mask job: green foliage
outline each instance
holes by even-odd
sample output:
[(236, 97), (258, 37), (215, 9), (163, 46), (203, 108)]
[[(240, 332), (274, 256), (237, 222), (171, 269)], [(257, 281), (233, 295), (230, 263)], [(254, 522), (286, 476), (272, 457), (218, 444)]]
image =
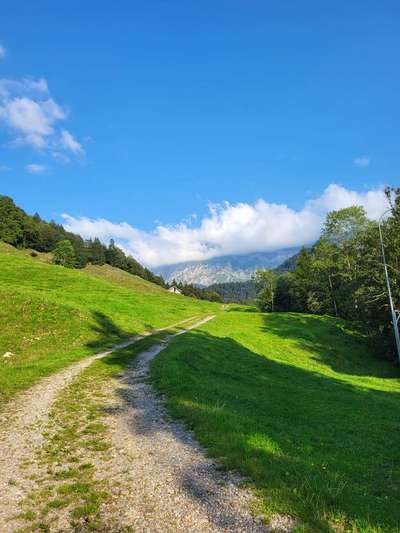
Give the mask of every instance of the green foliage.
[(265, 269), (260, 269), (255, 272), (253, 279), (258, 289), (256, 300), (256, 305), (260, 311), (274, 311), (275, 295), (277, 283), (277, 276), (273, 270)]
[[(391, 357), (395, 354), (388, 302), (377, 223), (367, 219), (364, 210), (360, 207), (351, 207), (328, 213), (319, 241), (309, 250), (303, 249), (297, 257), (295, 270), (278, 279), (276, 301), (278, 310), (308, 312), (319, 314), (328, 314), (354, 321), (368, 333), (372, 342), (378, 351)], [(386, 191), (392, 206), (390, 216), (384, 221), (382, 229), (396, 308), (400, 307), (400, 189)]]
[(65, 267), (71, 268), (75, 268), (76, 259), (74, 249), (70, 241), (68, 240), (62, 240), (57, 243), (55, 249), (54, 248), (53, 263), (56, 264), (61, 265)]
[[(48, 223), (42, 220), (39, 215), (29, 216), (21, 209), (16, 206), (11, 198), (4, 196), (0, 196), (0, 240), (20, 248), (32, 248), (39, 252), (54, 252), (60, 241), (69, 241), (73, 248), (75, 258), (73, 266), (69, 261), (69, 267), (83, 268), (89, 263), (96, 265), (102, 265), (106, 263), (136, 275), (166, 288), (163, 278), (154, 274), (131, 257), (127, 257), (121, 249), (111, 240), (108, 248), (97, 239), (84, 241), (80, 236), (67, 231), (61, 226), (52, 221)], [(64, 264), (61, 259), (57, 257), (56, 264)]]
[(0, 197), (0, 240), (16, 246), (21, 245), (24, 241), (24, 214), (22, 210), (16, 207), (11, 198), (2, 196), (4, 197)]
[(105, 248), (97, 237), (92, 241), (88, 241), (88, 247), (89, 251), (88, 258), (91, 264), (98, 265), (103, 265), (106, 261), (106, 257)]
[(108, 247), (105, 253), (106, 262), (112, 266), (117, 268), (126, 269), (127, 265), (125, 255), (121, 249), (116, 246), (113, 239), (111, 239)]
[(387, 362), (373, 357), (363, 336), (349, 329), (345, 322), (329, 317), (290, 313), (258, 313), (247, 307), (239, 311), (234, 307), (200, 328), (175, 339), (152, 363), (152, 374), (159, 391), (166, 395), (168, 408), (171, 414), (184, 420), (207, 450), (223, 467), (238, 470), (253, 483), (263, 501), (263, 508), (258, 511), (268, 516), (278, 513), (288, 514), (299, 519), (299, 531), (310, 533), (340, 531), (371, 533), (395, 533), (400, 531), (398, 504), (400, 472), (400, 455), (398, 440), (400, 386), (397, 369)]
[(233, 282), (216, 283), (209, 286), (208, 289), (213, 291), (219, 294), (224, 302), (229, 303), (239, 303), (246, 304), (253, 303), (255, 300), (257, 292), (256, 285), (252, 279), (247, 281)]
[(193, 285), (180, 282), (173, 280), (170, 286), (175, 287), (179, 289), (183, 295), (202, 300), (207, 300), (213, 302), (223, 302), (222, 297), (218, 293), (213, 290), (209, 288), (203, 288), (197, 287)]

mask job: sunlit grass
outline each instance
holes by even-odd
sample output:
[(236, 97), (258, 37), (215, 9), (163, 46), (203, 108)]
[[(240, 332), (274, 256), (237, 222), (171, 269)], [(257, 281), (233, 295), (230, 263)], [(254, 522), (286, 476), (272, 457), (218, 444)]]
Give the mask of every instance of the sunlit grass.
[(261, 495), (264, 513), (269, 516), (276, 512), (287, 513), (300, 519), (299, 531), (399, 532), (400, 528), (398, 507), (400, 495), (399, 413), (400, 409), (399, 371), (388, 363), (373, 358), (368, 352), (364, 337), (331, 318), (291, 314), (264, 315), (243, 310), (224, 313), (198, 330), (175, 339), (152, 363), (152, 372), (157, 388), (166, 394), (169, 409), (173, 415), (184, 419), (211, 455), (217, 458), (224, 466), (237, 469), (250, 478)]
[(108, 266), (100, 267), (89, 267), (86, 272), (49, 264), (37, 257), (33, 258), (9, 246), (0, 245), (0, 406), (18, 391), (28, 387), (40, 378), (47, 375), (84, 356), (101, 350), (145, 330), (162, 327), (186, 318), (219, 308), (218, 305), (172, 294), (151, 283)]

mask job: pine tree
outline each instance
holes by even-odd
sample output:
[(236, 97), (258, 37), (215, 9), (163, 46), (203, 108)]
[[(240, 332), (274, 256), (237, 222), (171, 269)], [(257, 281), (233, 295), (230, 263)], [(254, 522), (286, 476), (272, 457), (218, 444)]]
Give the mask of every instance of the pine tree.
[(96, 238), (92, 241), (88, 241), (89, 255), (89, 259), (91, 263), (97, 265), (101, 265), (105, 264), (106, 260), (106, 247), (102, 244), (98, 238)]
[(76, 259), (73, 247), (69, 240), (65, 239), (58, 242), (54, 250), (53, 263), (64, 266), (64, 267), (73, 268), (75, 267)]

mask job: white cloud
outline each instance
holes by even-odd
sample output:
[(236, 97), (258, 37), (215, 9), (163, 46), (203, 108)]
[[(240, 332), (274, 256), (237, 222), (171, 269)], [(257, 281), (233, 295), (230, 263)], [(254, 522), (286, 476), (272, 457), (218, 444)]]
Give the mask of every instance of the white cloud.
[(20, 80), (13, 80), (2, 78), (0, 81), (0, 98), (2, 99), (9, 98), (17, 96), (30, 95), (44, 95), (48, 94), (48, 86), (47, 81), (43, 78), (36, 79), (34, 78), (24, 78)]
[(375, 189), (365, 192), (352, 191), (336, 184), (332, 184), (327, 187), (323, 193), (318, 199), (311, 200), (306, 203), (307, 208), (319, 213), (323, 217), (327, 212), (354, 205), (359, 205), (364, 207), (369, 218), (377, 220), (384, 210), (388, 208), (387, 199), (382, 189)]
[(6, 50), (4, 46), (1, 43), (0, 46), (0, 59), (4, 58), (6, 54)]
[(45, 165), (32, 163), (33, 164), (29, 164), (25, 167), (27, 172), (31, 173), (32, 174), (41, 174), (46, 171), (46, 167)]
[(32, 134), (44, 138), (54, 132), (53, 125), (56, 120), (64, 119), (66, 116), (62, 109), (54, 100), (50, 99), (38, 102), (26, 97), (18, 97), (4, 103), (3, 107), (0, 110), (0, 117), (14, 129), (28, 136)]
[(269, 251), (312, 243), (318, 238), (326, 212), (354, 205), (364, 206), (369, 217), (376, 218), (388, 207), (383, 190), (377, 189), (362, 193), (346, 189), (332, 183), (319, 198), (307, 201), (302, 209), (296, 211), (284, 204), (269, 203), (262, 199), (252, 204), (247, 203), (210, 205), (208, 216), (204, 217), (196, 227), (183, 223), (172, 226), (157, 225), (153, 232), (145, 232), (135, 228), (125, 222), (117, 224), (104, 219), (77, 218), (64, 214), (64, 227), (68, 230), (79, 234), (86, 238), (98, 237), (105, 242), (112, 238), (126, 251), (148, 266), (155, 267), (164, 264), (172, 264), (184, 261), (200, 260), (230, 254), (241, 254), (259, 251)]
[(73, 136), (69, 131), (64, 129), (61, 133), (60, 141), (61, 145), (63, 148), (72, 152), (75, 154), (79, 155), (83, 154), (83, 150), (82, 146)]
[(0, 172), (7, 172), (12, 169), (8, 166), (3, 164), (0, 164)]
[(47, 81), (43, 78), (36, 79), (32, 78), (24, 78), (20, 80), (0, 79), (0, 123), (3, 123), (14, 136), (13, 140), (7, 144), (13, 147), (28, 145), (38, 150), (47, 151), (51, 154), (58, 154), (57, 159), (62, 159), (62, 152), (65, 151), (80, 155), (84, 153), (82, 146), (67, 129), (58, 129), (59, 122), (67, 120), (67, 112), (50, 96)]
[(370, 157), (366, 156), (361, 156), (356, 158), (355, 158), (353, 162), (356, 166), (361, 167), (368, 167), (370, 164)]

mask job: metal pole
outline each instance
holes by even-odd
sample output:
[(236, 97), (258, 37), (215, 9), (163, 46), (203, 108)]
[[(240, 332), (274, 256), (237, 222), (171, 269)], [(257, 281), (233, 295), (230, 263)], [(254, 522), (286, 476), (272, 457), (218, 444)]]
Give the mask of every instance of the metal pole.
[(398, 323), (400, 316), (400, 312), (395, 310), (392, 295), (387, 265), (383, 238), (381, 225), (383, 216), (391, 210), (390, 208), (381, 215), (378, 221), (380, 239), (384, 268), (387, 287), (388, 295), (390, 306), (394, 333), (397, 350), (398, 358), (400, 364), (400, 337)]

